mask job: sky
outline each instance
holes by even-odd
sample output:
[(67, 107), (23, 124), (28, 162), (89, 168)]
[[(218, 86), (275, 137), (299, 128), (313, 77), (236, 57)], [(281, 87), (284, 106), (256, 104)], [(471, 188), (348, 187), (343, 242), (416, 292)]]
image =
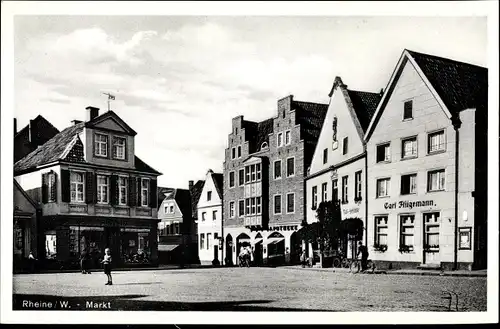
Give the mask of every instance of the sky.
[(403, 50), (408, 49), (480, 65), (487, 66), (487, 20), (483, 17), (321, 17), (277, 16), (273, 17), (217, 16), (14, 16), (14, 115), (18, 121), (18, 131), (40, 113), (61, 131), (71, 124), (71, 119), (84, 120), (86, 106), (98, 106), (103, 114), (107, 109), (107, 98), (101, 93), (108, 92), (116, 96), (110, 107), (136, 131), (135, 142), (136, 155), (163, 174), (159, 179), (159, 186), (187, 188), (189, 180), (204, 179), (208, 168), (221, 173), (232, 118), (242, 114), (248, 120), (257, 121), (275, 116), (278, 99), (294, 94), (294, 100), (326, 103), (335, 77), (340, 76), (350, 89), (375, 92), (385, 88)]

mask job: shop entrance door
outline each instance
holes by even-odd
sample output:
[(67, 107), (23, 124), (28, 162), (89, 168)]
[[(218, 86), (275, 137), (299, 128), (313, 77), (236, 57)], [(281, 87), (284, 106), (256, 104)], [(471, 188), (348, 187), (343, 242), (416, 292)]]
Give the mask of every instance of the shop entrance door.
[(426, 213), (423, 217), (424, 226), (423, 224), (424, 232), (423, 251), (424, 249), (423, 258), (423, 264), (428, 265), (435, 266), (439, 266), (441, 261), (440, 256), (440, 246), (439, 241), (440, 227), (439, 223), (440, 213)]

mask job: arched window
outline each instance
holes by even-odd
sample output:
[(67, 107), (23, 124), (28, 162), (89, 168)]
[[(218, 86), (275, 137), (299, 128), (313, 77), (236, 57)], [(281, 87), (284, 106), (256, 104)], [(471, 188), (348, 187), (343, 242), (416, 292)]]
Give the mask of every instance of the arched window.
[(268, 148), (268, 146), (267, 142), (263, 142), (261, 146), (261, 150), (267, 148)]

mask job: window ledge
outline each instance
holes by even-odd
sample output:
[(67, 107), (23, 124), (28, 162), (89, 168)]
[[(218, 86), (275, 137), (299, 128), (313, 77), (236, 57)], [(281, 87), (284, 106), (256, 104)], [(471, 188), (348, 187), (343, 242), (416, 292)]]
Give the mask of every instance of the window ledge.
[(402, 122), (406, 122), (414, 120), (413, 116), (412, 118), (407, 118), (402, 120)]
[(400, 196), (403, 197), (408, 196), (417, 195), (416, 191), (415, 193), (400, 193)]
[(430, 152), (428, 152), (426, 156), (430, 156), (438, 154), (446, 153), (446, 149), (442, 150), (441, 150)]
[(437, 190), (427, 191), (427, 193), (435, 193), (442, 192), (446, 192), (446, 190), (444, 189), (440, 189), (442, 190)]
[(411, 160), (413, 159), (417, 159), (418, 157), (416, 154), (415, 156), (411, 156), (403, 157), (402, 156), (401, 161)]
[(382, 161), (377, 161), (376, 164), (387, 164), (392, 163), (392, 161), (388, 161), (384, 160)]
[(386, 195), (388, 196), (377, 196), (376, 199), (381, 199), (390, 198), (390, 195)]

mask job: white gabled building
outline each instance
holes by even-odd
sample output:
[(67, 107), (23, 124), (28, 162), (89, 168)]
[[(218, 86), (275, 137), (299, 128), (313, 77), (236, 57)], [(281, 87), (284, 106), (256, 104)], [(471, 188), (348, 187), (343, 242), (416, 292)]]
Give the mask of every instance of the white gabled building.
[[(342, 219), (355, 218), (361, 219), (366, 226), (366, 190), (365, 186), (366, 180), (366, 149), (363, 137), (381, 97), (381, 93), (362, 92), (348, 89), (340, 77), (336, 77), (330, 93), (330, 103), (306, 179), (306, 219), (309, 224), (316, 222), (316, 210), (319, 204), (324, 201), (339, 200), (341, 207)], [(347, 241), (343, 241), (342, 248), (349, 256), (353, 249), (349, 246)], [(310, 257), (317, 246), (310, 245), (307, 249)], [(366, 242), (366, 233), (362, 240)]]
[(222, 250), (219, 244), (219, 238), (222, 237), (222, 196), (223, 176), (219, 173), (214, 173), (211, 169), (207, 173), (204, 185), (197, 204), (197, 209), (198, 253), (200, 261), (202, 265), (208, 265), (213, 264), (213, 261), (217, 261), (222, 265)]

